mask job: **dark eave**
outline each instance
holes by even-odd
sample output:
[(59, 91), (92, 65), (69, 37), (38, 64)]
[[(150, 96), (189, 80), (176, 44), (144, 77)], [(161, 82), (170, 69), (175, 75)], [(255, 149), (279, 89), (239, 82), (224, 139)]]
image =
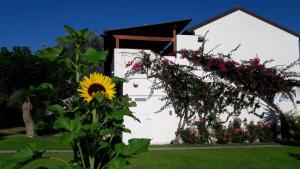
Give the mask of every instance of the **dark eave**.
[[(167, 45), (171, 43), (169, 39), (174, 37), (174, 30), (178, 35), (191, 21), (191, 19), (184, 19), (186, 20), (181, 20), (170, 22), (155, 24), (149, 25), (145, 25), (133, 27), (117, 29), (107, 30), (104, 31), (103, 36), (105, 40), (105, 49), (112, 49), (119, 45), (116, 44), (116, 38), (120, 38), (120, 48), (144, 49), (150, 49), (158, 53), (160, 53)], [(134, 39), (136, 40), (129, 40)]]
[(231, 9), (220, 14), (210, 19), (204, 21), (200, 23), (193, 26), (186, 31), (185, 30), (185, 34), (194, 34), (194, 30), (195, 30), (212, 22), (217, 20), (221, 18), (237, 11), (241, 11), (254, 17), (265, 22), (278, 28), (295, 36), (299, 38), (300, 40), (300, 36), (299, 34), (295, 32), (272, 21), (256, 14), (252, 12), (241, 7), (236, 7), (232, 9)]
[[(104, 36), (107, 36), (115, 34), (130, 35), (152, 36), (172, 36), (172, 31), (174, 27), (175, 24), (176, 26), (176, 32), (179, 33), (183, 30), (185, 26), (191, 22), (191, 19), (184, 19), (186, 20), (181, 20), (156, 24), (145, 25), (133, 27), (123, 28), (118, 29), (104, 30)], [(163, 30), (167, 30), (168, 31), (163, 31)]]

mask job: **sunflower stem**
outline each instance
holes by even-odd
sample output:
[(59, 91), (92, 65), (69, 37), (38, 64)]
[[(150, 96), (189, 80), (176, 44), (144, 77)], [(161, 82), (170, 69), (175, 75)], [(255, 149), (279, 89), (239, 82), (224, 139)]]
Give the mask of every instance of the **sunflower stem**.
[(79, 60), (80, 52), (79, 54), (80, 51), (78, 45), (76, 49), (75, 60), (75, 64), (76, 78), (76, 83), (79, 83), (80, 78), (79, 80), (80, 77), (79, 66), (78, 61), (79, 63)]

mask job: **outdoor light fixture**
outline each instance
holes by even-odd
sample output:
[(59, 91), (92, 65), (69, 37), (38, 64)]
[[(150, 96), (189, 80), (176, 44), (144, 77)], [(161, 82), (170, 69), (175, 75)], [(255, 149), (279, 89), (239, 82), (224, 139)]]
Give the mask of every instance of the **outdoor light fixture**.
[(199, 36), (198, 37), (198, 42), (204, 42), (205, 39), (203, 38), (205, 37)]

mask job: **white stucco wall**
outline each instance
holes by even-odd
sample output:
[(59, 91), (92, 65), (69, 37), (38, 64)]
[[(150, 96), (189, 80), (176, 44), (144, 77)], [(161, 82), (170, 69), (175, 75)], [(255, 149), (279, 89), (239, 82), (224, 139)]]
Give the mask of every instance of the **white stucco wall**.
[(248, 60), (256, 56), (257, 56), (263, 60), (273, 59), (276, 61), (272, 64), (287, 64), (299, 58), (299, 38), (295, 36), (269, 24), (245, 13), (241, 11), (237, 11), (217, 20), (210, 23), (209, 24), (195, 30), (195, 35), (200, 35), (202, 36), (208, 31), (207, 37), (208, 41), (206, 45), (205, 51), (208, 51), (215, 47), (218, 43), (222, 45), (216, 49), (215, 53), (221, 52), (223, 53), (227, 53), (229, 52), (240, 44), (242, 46), (233, 54), (233, 59), (238, 60)]
[[(137, 107), (131, 108), (135, 116), (140, 119), (141, 123), (133, 120), (132, 118), (126, 117), (124, 121), (124, 125), (131, 130), (131, 133), (123, 133), (123, 142), (127, 143), (129, 139), (134, 138), (151, 138), (151, 144), (168, 144), (175, 136), (175, 132), (177, 128), (178, 120), (172, 108), (168, 108), (161, 112), (155, 114), (165, 103), (160, 99), (166, 94), (161, 90), (156, 90), (149, 99), (150, 90), (152, 83), (153, 79), (146, 79), (145, 75), (136, 74), (138, 75), (130, 76), (128, 82), (123, 84), (123, 94), (127, 94), (137, 103)], [(114, 75), (120, 77), (124, 77), (129, 68), (126, 68), (126, 64), (133, 59), (138, 56), (141, 50), (137, 49), (114, 49)], [(154, 57), (154, 53), (146, 49), (145, 52), (150, 52)], [(138, 86), (134, 88), (134, 84)]]

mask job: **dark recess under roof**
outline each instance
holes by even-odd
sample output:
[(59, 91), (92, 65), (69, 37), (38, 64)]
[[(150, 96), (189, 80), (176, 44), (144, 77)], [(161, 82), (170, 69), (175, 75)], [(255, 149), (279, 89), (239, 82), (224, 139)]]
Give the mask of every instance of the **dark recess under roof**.
[[(148, 25), (133, 27), (117, 29), (109, 30), (104, 31), (103, 38), (104, 36), (105, 42), (105, 49), (113, 49), (115, 46), (115, 39), (112, 35), (122, 35), (143, 36), (168, 37), (173, 37), (173, 31), (175, 26), (177, 34), (179, 33), (190, 23), (191, 19), (184, 19), (186, 20), (182, 20), (164, 23)], [(121, 44), (120, 48), (127, 48), (146, 49), (150, 49), (158, 53), (162, 51), (170, 42), (164, 42), (146, 41), (124, 40)]]

